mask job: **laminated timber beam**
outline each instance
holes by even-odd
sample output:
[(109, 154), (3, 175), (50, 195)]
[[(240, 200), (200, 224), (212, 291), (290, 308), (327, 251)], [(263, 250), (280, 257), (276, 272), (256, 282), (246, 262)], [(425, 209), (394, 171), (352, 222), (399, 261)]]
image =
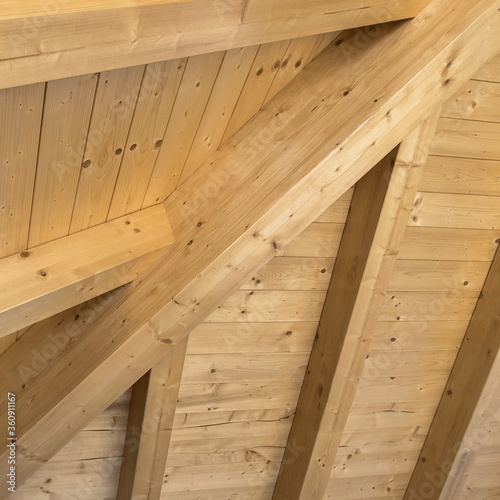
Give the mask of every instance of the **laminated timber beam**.
[(488, 409), (498, 389), (500, 377), (500, 249), (498, 248), (457, 357), (405, 495), (404, 500), (453, 500), (461, 496), (469, 468), (485, 437), (490, 432), (498, 427), (498, 416), (488, 414)]
[[(59, 450), (75, 434), (171, 351), (211, 312), (364, 175), (461, 86), (499, 48), (500, 0), (462, 1), (435, 0), (415, 21), (373, 29), (366, 48), (358, 49), (355, 30), (324, 51), (164, 202), (177, 240), (152, 267), (113, 298), (106, 309), (75, 331), (71, 342), (54, 351), (27, 380), (20, 368), (53, 341), (43, 322), (34, 325), (0, 357), (4, 375), (0, 381), (0, 398), (13, 391), (19, 400), (17, 481), (21, 482)], [(0, 457), (0, 473), (6, 473), (5, 451)], [(0, 419), (6, 419), (7, 404), (0, 405)], [(74, 321), (70, 315), (58, 328)]]
[(36, 247), (0, 260), (0, 338), (130, 282), (157, 260), (167, 246), (175, 241), (165, 209), (161, 204)]
[(72, 0), (10, 0), (2, 2), (0, 17), (0, 89), (84, 74), (173, 59), (270, 42), (410, 18), (418, 14), (431, 0), (326, 0), (307, 2), (292, 0)]
[(176, 348), (172, 350), (156, 365), (133, 385), (122, 463), (117, 496), (117, 500), (159, 500), (162, 488), (175, 412), (187, 346), (187, 336)]
[(340, 442), (379, 315), (417, 191), (419, 183), (440, 115), (436, 112), (403, 141), (398, 150), (389, 155), (357, 183), (318, 328), (279, 475), (273, 496), (274, 500), (322, 500), (330, 477)]

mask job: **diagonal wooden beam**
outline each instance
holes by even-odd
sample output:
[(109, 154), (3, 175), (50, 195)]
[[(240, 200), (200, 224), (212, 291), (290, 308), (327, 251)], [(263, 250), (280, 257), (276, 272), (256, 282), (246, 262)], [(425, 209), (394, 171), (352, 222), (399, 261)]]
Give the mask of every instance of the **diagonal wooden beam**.
[(292, 0), (143, 0), (56, 0), (25, 0), (21, 1), (3, 1), (0, 16), (0, 89), (108, 70), (248, 46), (410, 18), (418, 14), (431, 0), (318, 0), (311, 2)]
[(296, 500), (319, 500), (323, 498), (363, 367), (403, 236), (440, 113), (435, 114), (403, 141), (397, 153), (393, 152), (357, 183), (320, 321), (273, 498)]
[(118, 489), (117, 500), (159, 500), (164, 476), (170, 440), (186, 351), (187, 347), (187, 337), (176, 348), (172, 350), (156, 365), (133, 385), (125, 442), (123, 458)]
[[(177, 240), (158, 263), (113, 298), (108, 308), (72, 332), (71, 341), (49, 351), (52, 340), (43, 322), (31, 328), (1, 356), (0, 394), (16, 393), (21, 410), (18, 414), (18, 479), (19, 483), (46, 461), (74, 435), (168, 353), (219, 304), (266, 263), (408, 135), (415, 127), (456, 90), (496, 51), (500, 40), (497, 24), (500, 17), (500, 0), (482, 0), (472, 5), (467, 1), (436, 0), (413, 22), (377, 28), (364, 51), (358, 49), (355, 31), (324, 51), (314, 61), (173, 194), (164, 202)], [(43, 351), (47, 353), (43, 365), (26, 377), (22, 367)], [(69, 316), (55, 330), (64, 330), (75, 321)], [(5, 450), (0, 457), (0, 473), (6, 472)], [(0, 405), (0, 419), (6, 419), (6, 405)]]
[(498, 418), (487, 414), (488, 407), (495, 396), (499, 381), (500, 367), (500, 248), (496, 254), (451, 373), (405, 495), (405, 500), (452, 500), (460, 497), (467, 471), (485, 436), (498, 426)]
[(152, 207), (39, 246), (0, 260), (0, 338), (132, 281), (160, 257), (166, 247), (175, 241), (164, 206)]

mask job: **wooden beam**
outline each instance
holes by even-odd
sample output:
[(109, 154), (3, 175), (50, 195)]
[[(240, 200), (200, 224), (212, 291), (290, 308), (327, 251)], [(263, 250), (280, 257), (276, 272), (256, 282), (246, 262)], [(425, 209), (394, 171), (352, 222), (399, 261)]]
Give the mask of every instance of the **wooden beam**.
[(320, 321), (273, 498), (296, 500), (322, 500), (331, 474), (338, 448), (370, 345), (392, 272), (436, 128), (439, 112), (435, 114), (402, 142), (398, 153), (393, 152), (357, 183)]
[(481, 439), (491, 431), (491, 426), (497, 424), (487, 412), (489, 406), (496, 394), (500, 373), (500, 251), (498, 248), (496, 254), (451, 373), (404, 498), (408, 500), (452, 500), (460, 497), (467, 472), (481, 444)]
[(96, 0), (62, 0), (52, 1), (28, 0), (21, 2), (11, 0), (3, 3), (0, 18), (0, 88), (4, 88), (189, 56), (276, 41), (410, 18), (418, 14), (431, 0), (323, 0), (312, 2), (293, 0), (110, 0), (101, 3)]
[[(158, 263), (114, 297), (110, 306), (75, 331), (71, 342), (56, 350), (27, 380), (20, 368), (52, 342), (43, 322), (34, 326), (0, 357), (3, 375), (0, 381), (0, 394), (16, 392), (22, 412), (18, 412), (18, 482), (23, 480), (66, 443), (80, 429), (148, 371), (239, 286), (291, 241), (388, 153), (467, 80), (498, 48), (500, 33), (496, 26), (500, 16), (500, 0), (460, 1), (437, 0), (414, 22), (377, 28), (364, 51), (357, 49), (356, 31), (324, 51), (204, 165), (164, 202), (177, 240)], [(4, 473), (7, 462), (1, 455), (0, 473)], [(5, 418), (6, 405), (0, 405), (0, 421)], [(59, 327), (74, 323), (72, 316)]]
[(0, 338), (134, 280), (142, 272), (160, 257), (165, 248), (175, 241), (164, 206), (159, 205), (33, 248), (0, 260)]
[(159, 500), (164, 476), (171, 434), (187, 346), (187, 337), (176, 348), (172, 350), (156, 365), (137, 382), (133, 386), (125, 441), (123, 458), (118, 489), (117, 500)]

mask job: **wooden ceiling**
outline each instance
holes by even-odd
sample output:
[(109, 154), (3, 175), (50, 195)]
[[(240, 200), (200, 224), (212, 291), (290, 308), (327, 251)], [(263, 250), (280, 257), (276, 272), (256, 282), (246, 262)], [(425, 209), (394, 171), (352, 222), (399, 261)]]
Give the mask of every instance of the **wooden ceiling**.
[[(482, 0), (473, 6), (464, 1), (348, 2), (329, 0), (308, 3), (285, 0), (239, 2), (114, 0), (40, 8), (35, 2), (8, 2), (0, 20), (0, 33), (23, 37), (0, 55), (0, 237), (0, 384), (4, 400), (0, 418), (7, 423), (7, 393), (16, 394), (16, 493), (0, 489), (0, 498), (39, 499), (233, 500), (500, 499), (500, 75), (499, 0)], [(0, 454), (0, 472), (8, 473), (7, 453)], [(98, 27), (109, 22), (107, 34)]]

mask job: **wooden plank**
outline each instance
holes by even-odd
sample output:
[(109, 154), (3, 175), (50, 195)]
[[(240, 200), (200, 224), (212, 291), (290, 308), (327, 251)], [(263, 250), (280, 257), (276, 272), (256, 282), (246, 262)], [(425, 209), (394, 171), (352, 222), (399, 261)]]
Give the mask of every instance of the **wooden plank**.
[[(250, 488), (262, 491), (262, 487), (274, 482), (276, 475), (276, 462), (253, 462), (229, 464), (225, 465), (222, 477), (216, 474), (219, 466), (211, 465), (176, 468), (167, 468), (165, 472), (168, 477), (164, 487), (164, 494), (184, 500), (185, 498), (194, 499), (205, 491), (211, 496), (211, 491), (215, 490), (216, 499), (227, 499), (229, 487), (233, 492)], [(220, 496), (220, 490), (225, 490), (225, 496)], [(186, 491), (191, 492), (186, 496), (180, 496)], [(269, 495), (263, 495), (264, 499)]]
[(261, 45), (249, 73), (246, 81), (222, 138), (221, 144), (225, 143), (232, 136), (259, 111), (278, 71), (282, 64), (282, 60), (291, 40), (286, 40), (278, 42), (265, 44)]
[(211, 54), (198, 56), (189, 58), (186, 67), (181, 84), (178, 91), (167, 128), (165, 132), (160, 150), (145, 193), (139, 192), (145, 197), (141, 207), (147, 207), (164, 200), (176, 187), (185, 163), (212, 90), (224, 56), (224, 51)]
[(59, 0), (57, 5), (47, 4), (42, 5), (36, 0), (28, 0), (21, 4), (8, 0), (0, 18), (0, 51), (2, 58), (0, 65), (1, 88), (11, 87), (89, 73), (163, 61), (264, 43), (414, 17), (428, 4), (429, 0), (404, 0), (395, 5), (387, 0), (323, 0), (308, 4), (288, 1), (284, 4), (281, 0), (254, 0), (249, 7), (244, 0), (220, 3), (209, 0), (146, 0), (116, 0), (99, 3), (95, 0)]
[(466, 291), (456, 288), (457, 285), (452, 284), (444, 290), (437, 292), (421, 292), (389, 291), (385, 298), (380, 314), (380, 321), (413, 321), (417, 318), (423, 318), (434, 321), (462, 320), (467, 321), (470, 317), (473, 311), (480, 292), (476, 291)]
[(210, 157), (220, 146), (223, 136), (256, 56), (259, 46), (253, 46), (227, 51), (223, 61), (204, 114), (193, 142), (179, 180), (180, 184), (188, 177)]
[(471, 159), (467, 158), (461, 158), (430, 156), (427, 163), (423, 178), (419, 187), (420, 191), (460, 194), (467, 194), (500, 196), (500, 161)]
[(280, 434), (256, 435), (249, 437), (234, 437), (215, 439), (201, 439), (194, 441), (188, 441), (176, 443), (172, 443), (171, 458), (167, 463), (167, 468), (174, 467), (179, 468), (208, 465), (219, 466), (214, 471), (214, 478), (219, 477), (223, 474), (224, 467), (229, 463), (265, 462), (269, 460), (279, 463), (286, 443), (287, 433)]
[(425, 259), (468, 261), (481, 261), (491, 262), (495, 253), (497, 245), (500, 239), (500, 230), (464, 229), (408, 226), (406, 230), (399, 254), (400, 259)]
[(311, 290), (327, 291), (335, 259), (331, 258), (317, 258), (275, 257), (273, 260), (253, 275), (251, 279), (241, 287), (241, 290)]
[(304, 230), (299, 236), (289, 243), (281, 250), (278, 249), (279, 255), (289, 257), (296, 257), (335, 258), (337, 254), (345, 224), (335, 223), (320, 223), (314, 222)]
[(452, 287), (458, 290), (461, 288), (470, 291), (481, 291), (490, 266), (489, 262), (440, 261), (436, 260), (431, 261), (419, 260), (398, 260), (395, 265), (393, 273), (389, 285), (390, 291), (441, 291)]
[(187, 337), (182, 342), (156, 365), (133, 386), (124, 451), (117, 496), (117, 500), (138, 499), (159, 500), (162, 488), (173, 423), (187, 346)]
[(0, 337), (25, 327), (129, 282), (161, 255), (165, 248), (175, 241), (163, 206), (157, 206), (131, 215), (57, 240), (0, 260)]
[(490, 196), (432, 193), (419, 193), (415, 202), (409, 222), (410, 226), (469, 229), (487, 229), (500, 230), (500, 196)]
[(487, 122), (449, 118), (441, 118), (433, 142), (431, 154), (435, 155), (484, 159), (500, 160), (500, 123)]
[(464, 119), (494, 122), (500, 122), (500, 83), (471, 80), (464, 87), (443, 105), (442, 116), (447, 118)]
[(191, 412), (187, 413), (177, 412), (175, 417), (174, 424), (175, 431), (173, 437), (174, 441), (178, 429), (199, 428), (205, 429), (208, 427), (214, 427), (222, 424), (237, 423), (247, 423), (251, 421), (286, 421), (290, 422), (294, 413), (294, 409), (280, 408), (274, 409), (248, 410), (220, 411), (209, 413), (204, 411), (200, 412)]
[(324, 291), (250, 291), (242, 290), (234, 293), (211, 314), (207, 317), (206, 322), (228, 322), (247, 321), (251, 322), (300, 321), (318, 321), (321, 314), (325, 295)]
[(128, 138), (107, 218), (108, 221), (140, 209), (142, 205), (152, 171), (156, 161), (170, 117), (185, 68), (186, 60), (182, 59), (149, 65), (146, 68)]
[[(494, 20), (500, 15), (499, 0), (482, 0), (472, 5), (464, 0), (451, 4), (444, 0), (436, 0), (416, 22), (383, 26), (379, 36), (346, 62), (345, 51), (357, 47), (348, 35), (340, 46), (332, 44), (240, 131), (240, 132), (164, 202), (177, 239), (158, 264), (110, 300), (115, 305), (101, 309), (84, 326), (77, 323), (78, 335), (26, 381), (16, 368), (27, 362), (26, 353), (42, 349), (48, 340), (47, 320), (30, 329), (9, 350), (8, 358), (0, 357), (6, 376), (0, 379), (0, 395), (14, 390), (25, 411), (18, 413), (18, 447), (26, 451), (18, 455), (17, 474), (19, 483), (41, 464), (34, 456), (47, 459), (165, 355), (218, 305), (331, 205), (442, 102), (453, 94), (498, 47), (500, 35)], [(64, 325), (75, 325), (74, 316), (61, 320)], [(4, 474), (6, 461), (0, 457), (0, 474)], [(0, 405), (0, 421), (5, 417), (6, 405)], [(355, 78), (347, 96), (344, 85)]]
[(260, 411), (268, 409), (292, 409), (296, 407), (301, 385), (293, 380), (274, 380), (272, 381), (247, 383), (243, 385), (238, 382), (207, 384), (182, 384), (180, 389), (178, 405), (178, 411), (190, 413), (192, 412), (215, 411), (253, 410)]
[(81, 496), (92, 496), (97, 499), (115, 498), (121, 457), (114, 457), (62, 463), (58, 463), (54, 474), (51, 467), (42, 467), (41, 474), (28, 480), (24, 485), (16, 489), (15, 497), (20, 500), (44, 500), (50, 490), (50, 495), (62, 498), (70, 492), (78, 491)]
[(2, 146), (0, 154), (0, 258), (25, 250), (27, 246), (37, 158), (45, 84), (39, 84), (0, 91), (0, 142)]
[(439, 115), (435, 114), (414, 131), (403, 143), (356, 184), (351, 206), (324, 306), (283, 461), (273, 496), (274, 499), (323, 499), (356, 389), (375, 328), (406, 226), (406, 218), (412, 206)]
[(467, 331), (461, 348), (445, 389), (430, 430), (416, 466), (405, 496), (406, 500), (420, 498), (424, 493), (427, 499), (447, 499), (458, 498), (463, 475), (467, 470), (468, 464), (474, 455), (481, 430), (477, 425), (484, 421), (486, 411), (495, 394), (500, 374), (500, 337), (498, 333), (500, 322), (500, 295), (498, 291), (500, 280), (500, 251), (497, 251)]
[(185, 365), (183, 376), (183, 384), (202, 384), (238, 382), (242, 384), (263, 381), (295, 381), (300, 385), (303, 379), (310, 353), (269, 353), (253, 354), (227, 353), (225, 354), (201, 354), (188, 356)]
[(84, 152), (97, 82), (98, 75), (87, 75), (51, 82), (47, 84), (33, 201), (28, 247), (34, 247), (69, 234), (71, 218)]
[(413, 350), (418, 347), (418, 351), (458, 350), (468, 326), (468, 320), (464, 321), (433, 321), (415, 320), (410, 323), (392, 322), (388, 322), (378, 321), (373, 339), (371, 343), (371, 352), (398, 352), (408, 350)]
[(117, 70), (101, 73), (97, 88), (93, 112), (88, 135), (76, 197), (71, 220), (70, 233), (74, 233), (102, 223), (106, 220), (132, 119), (135, 108), (144, 71), (144, 65), (130, 68)]
[(295, 322), (263, 323), (204, 323), (198, 326), (190, 335), (188, 354), (231, 353), (235, 352), (242, 353), (246, 352), (253, 353), (263, 352), (267, 353), (280, 352), (305, 352), (310, 353), (317, 326), (317, 322)]

